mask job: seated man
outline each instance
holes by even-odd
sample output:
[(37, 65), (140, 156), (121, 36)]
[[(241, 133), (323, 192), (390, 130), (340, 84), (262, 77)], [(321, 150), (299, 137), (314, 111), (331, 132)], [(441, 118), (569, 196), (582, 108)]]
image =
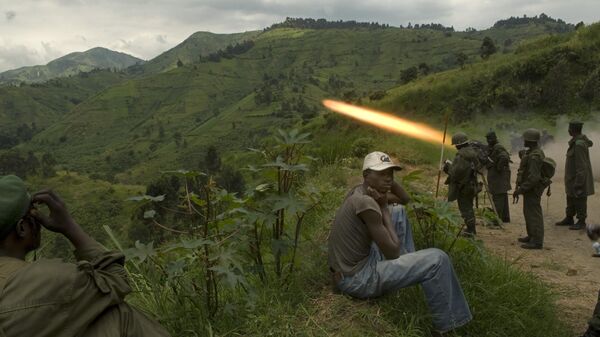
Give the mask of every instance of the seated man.
[[(41, 191), (30, 197), (22, 180), (15, 176), (0, 177), (0, 336), (13, 337), (33, 336), (40, 337), (117, 337), (121, 336), (160, 337), (170, 336), (163, 328), (124, 302), (124, 298), (131, 291), (124, 265), (124, 256), (118, 252), (109, 252), (85, 233), (69, 214), (62, 200), (53, 191)], [(55, 260), (40, 260), (29, 263), (25, 261), (26, 254), (40, 247), (41, 226), (63, 235), (74, 245), (77, 264), (65, 263)], [(34, 205), (46, 205), (49, 210), (48, 218), (37, 211)]]
[(337, 211), (329, 238), (329, 265), (337, 288), (342, 292), (358, 298), (371, 298), (412, 285), (421, 284), (433, 317), (434, 333), (440, 335), (465, 324), (473, 318), (448, 256), (442, 250), (431, 248), (415, 252), (411, 229), (403, 206), (388, 204), (393, 203), (406, 204), (409, 200), (408, 194), (393, 178), (394, 170), (402, 169), (392, 162), (387, 154), (380, 152), (374, 152), (366, 155), (363, 166), (364, 183), (355, 187), (347, 194), (342, 206)]

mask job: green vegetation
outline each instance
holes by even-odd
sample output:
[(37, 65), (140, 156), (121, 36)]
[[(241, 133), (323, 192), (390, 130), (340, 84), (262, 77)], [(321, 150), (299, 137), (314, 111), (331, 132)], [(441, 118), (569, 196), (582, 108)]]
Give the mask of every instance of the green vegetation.
[(97, 47), (83, 52), (74, 52), (54, 60), (45, 65), (33, 66), (25, 67), (0, 73), (0, 84), (9, 84), (20, 85), (23, 83), (41, 83), (59, 77), (64, 77), (76, 75), (83, 72), (88, 72), (97, 69), (108, 69), (119, 70), (127, 68), (134, 65), (143, 63), (144, 61), (138, 58), (122, 53), (99, 47)]
[[(130, 301), (151, 312), (177, 336), (427, 336), (430, 325), (426, 305), (418, 287), (370, 301), (359, 301), (331, 293), (326, 263), (326, 237), (334, 212), (350, 185), (360, 182), (361, 157), (370, 150), (383, 150), (400, 159), (407, 172), (403, 178), (414, 196), (409, 212), (420, 248), (435, 246), (449, 251), (475, 315), (475, 321), (457, 332), (457, 336), (566, 336), (571, 334), (559, 318), (552, 292), (529, 274), (517, 271), (505, 261), (489, 255), (480, 244), (454, 239), (458, 228), (456, 211), (447, 204), (431, 199), (433, 169), (439, 159), (439, 147), (364, 126), (323, 110), (321, 100), (328, 97), (374, 107), (439, 126), (445, 113), (450, 113), (454, 125), (479, 136), (485, 132), (478, 125), (495, 126), (504, 136), (528, 122), (518, 113), (531, 110), (529, 121), (551, 125), (557, 115), (566, 111), (584, 114), (598, 109), (600, 25), (577, 28), (543, 16), (529, 20), (514, 18), (485, 31), (458, 32), (435, 24), (406, 28), (351, 25), (294, 19), (264, 31), (227, 35), (199, 33), (148, 63), (121, 71), (99, 70), (37, 84), (0, 87), (0, 172), (24, 175), (33, 189), (51, 187), (63, 195), (77, 219), (100, 241), (129, 255), (129, 269), (136, 292)], [(40, 253), (45, 256), (69, 256), (66, 243), (50, 235)], [(484, 39), (498, 50), (480, 58)], [(275, 128), (294, 131), (274, 133)]]

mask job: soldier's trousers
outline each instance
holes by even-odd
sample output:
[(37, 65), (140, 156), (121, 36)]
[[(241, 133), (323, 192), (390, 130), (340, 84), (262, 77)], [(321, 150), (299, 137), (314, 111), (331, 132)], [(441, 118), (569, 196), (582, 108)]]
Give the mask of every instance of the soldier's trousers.
[(588, 323), (589, 325), (589, 329), (595, 332), (600, 333), (600, 293), (599, 291), (598, 299), (592, 317), (589, 321)]
[(527, 235), (530, 239), (530, 243), (543, 245), (544, 235), (544, 229), (543, 214), (541, 204), (541, 196), (544, 190), (539, 191), (530, 191), (523, 194), (523, 211), (526, 224)]
[(493, 202), (500, 220), (505, 223), (509, 223), (510, 221), (510, 215), (508, 199), (508, 195), (507, 193), (504, 193), (500, 194), (493, 194), (492, 196)]
[(566, 215), (568, 218), (572, 218), (576, 216), (578, 220), (584, 222), (587, 216), (587, 196), (581, 197), (573, 197), (567, 196), (567, 200)]
[(459, 210), (467, 228), (467, 232), (475, 234), (476, 232), (476, 225), (475, 227), (476, 222), (475, 215), (473, 207), (473, 201), (475, 196), (468, 194), (459, 194), (457, 201)]

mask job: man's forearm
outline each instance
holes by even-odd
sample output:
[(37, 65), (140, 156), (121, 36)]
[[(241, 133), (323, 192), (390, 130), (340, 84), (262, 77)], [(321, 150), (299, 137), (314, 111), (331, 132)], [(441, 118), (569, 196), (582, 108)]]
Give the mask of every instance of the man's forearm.
[(394, 243), (395, 244), (399, 246), (399, 241), (398, 236), (393, 225), (390, 212), (387, 206), (387, 204), (385, 207), (381, 207), (382, 219), (384, 226), (387, 230), (390, 236), (390, 238)]
[(71, 242), (76, 250), (81, 250), (86, 248), (94, 244), (95, 242), (81, 227), (78, 223), (74, 223), (71, 225), (69, 225), (68, 229), (63, 233), (66, 238)]
[(405, 205), (410, 201), (410, 197), (409, 195), (403, 187), (398, 183), (394, 181), (391, 188), (391, 196), (388, 196), (388, 200), (392, 203), (398, 203), (404, 205)]

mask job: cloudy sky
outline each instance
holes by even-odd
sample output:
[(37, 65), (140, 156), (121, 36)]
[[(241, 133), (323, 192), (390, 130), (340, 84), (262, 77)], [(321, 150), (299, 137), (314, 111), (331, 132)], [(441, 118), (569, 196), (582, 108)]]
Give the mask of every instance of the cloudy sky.
[(436, 22), (462, 30), (469, 26), (481, 29), (489, 27), (498, 19), (524, 15), (532, 16), (542, 13), (573, 23), (581, 21), (588, 23), (600, 21), (600, 0), (363, 0), (23, 0), (0, 0), (0, 72), (26, 65), (44, 64), (69, 52), (86, 50), (98, 46), (120, 51), (145, 59), (150, 59), (176, 45), (196, 31), (209, 31), (219, 33), (227, 33), (261, 29), (288, 16), (366, 21), (375, 21), (392, 25)]

